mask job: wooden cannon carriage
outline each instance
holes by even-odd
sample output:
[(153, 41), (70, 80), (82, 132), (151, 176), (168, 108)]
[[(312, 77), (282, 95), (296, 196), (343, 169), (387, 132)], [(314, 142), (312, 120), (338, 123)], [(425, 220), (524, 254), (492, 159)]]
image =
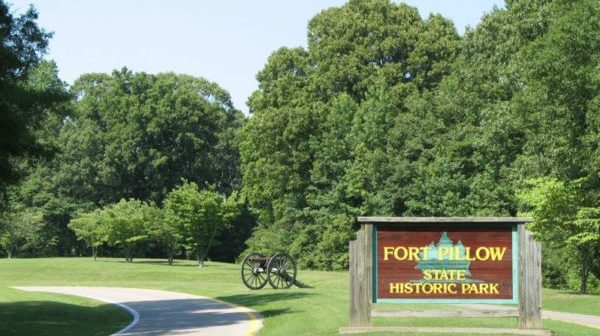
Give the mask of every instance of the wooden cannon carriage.
[(290, 287), (296, 283), (296, 273), (297, 271), (295, 262), (287, 253), (277, 253), (269, 258), (262, 254), (258, 253), (251, 253), (243, 259), (241, 270), (241, 275), (243, 283), (250, 289), (254, 290), (263, 288), (268, 281), (274, 289), (285, 289)]

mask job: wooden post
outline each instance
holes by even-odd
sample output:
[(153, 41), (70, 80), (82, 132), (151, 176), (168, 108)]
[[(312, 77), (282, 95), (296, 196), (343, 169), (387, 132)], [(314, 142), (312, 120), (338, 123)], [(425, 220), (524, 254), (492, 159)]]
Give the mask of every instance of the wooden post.
[(350, 325), (353, 327), (365, 327), (371, 325), (372, 276), (372, 225), (363, 225), (363, 227), (357, 234), (357, 239), (349, 243), (350, 283)]
[(518, 229), (519, 233), (519, 315), (518, 324), (519, 328), (528, 329), (542, 329), (541, 312), (541, 245), (533, 239), (533, 235), (521, 224)]
[(359, 307), (358, 284), (358, 249), (357, 240), (349, 241), (349, 269), (350, 281), (349, 285), (350, 301), (350, 326), (352, 327), (361, 326), (361, 319), (359, 315)]
[(365, 322), (367, 326), (371, 326), (371, 310), (373, 294), (373, 224), (362, 224), (363, 240), (363, 249), (361, 252), (364, 256), (364, 282), (363, 303), (363, 313), (365, 317)]

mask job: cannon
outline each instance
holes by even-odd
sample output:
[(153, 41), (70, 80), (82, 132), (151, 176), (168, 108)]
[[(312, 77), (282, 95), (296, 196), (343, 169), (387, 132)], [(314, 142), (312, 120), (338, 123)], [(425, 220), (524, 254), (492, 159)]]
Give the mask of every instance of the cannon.
[(241, 270), (241, 275), (243, 283), (250, 289), (255, 290), (263, 288), (268, 281), (273, 289), (285, 289), (289, 288), (296, 283), (296, 275), (297, 271), (295, 261), (287, 253), (277, 253), (268, 258), (264, 255), (259, 253), (251, 253), (243, 259)]

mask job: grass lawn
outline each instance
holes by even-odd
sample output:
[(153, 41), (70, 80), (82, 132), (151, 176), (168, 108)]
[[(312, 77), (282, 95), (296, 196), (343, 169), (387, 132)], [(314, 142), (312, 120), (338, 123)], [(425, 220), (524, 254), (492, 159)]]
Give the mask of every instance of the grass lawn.
[(62, 335), (67, 336), (74, 335), (94, 335), (101, 336), (108, 335), (123, 328), (131, 321), (130, 315), (121, 309), (111, 304), (107, 304), (84, 298), (72, 296), (25, 292), (4, 287), (0, 287), (0, 335), (6, 336), (15, 335), (36, 335), (41, 336)]
[[(72, 311), (81, 310), (100, 314), (110, 309), (109, 315), (128, 316), (124, 313), (116, 313), (115, 308), (84, 299), (77, 299), (72, 297), (21, 292), (6, 289), (11, 286), (40, 285), (118, 286), (168, 290), (213, 297), (236, 304), (248, 306), (260, 312), (266, 318), (260, 336), (279, 335), (337, 335), (339, 327), (348, 325), (348, 274), (344, 272), (299, 271), (298, 279), (311, 287), (302, 289), (274, 290), (267, 286), (263, 290), (250, 291), (241, 283), (239, 265), (209, 262), (204, 269), (199, 269), (192, 261), (176, 261), (172, 267), (162, 260), (134, 260), (134, 264), (127, 264), (119, 259), (99, 259), (95, 262), (88, 258), (50, 258), (46, 259), (22, 259), (0, 260), (0, 303), (9, 302), (17, 307), (20, 302), (45, 301), (49, 314), (31, 314), (22, 309), (0, 310), (0, 324), (4, 324), (3, 320), (9, 318), (15, 321), (38, 317), (53, 316), (54, 323), (70, 323), (71, 315), (59, 316), (51, 314), (54, 305), (71, 305)], [(481, 327), (516, 327), (516, 318), (481, 318), (477, 319), (459, 318), (376, 318), (374, 325), (431, 326)], [(566, 298), (578, 304), (580, 296), (563, 294), (545, 290), (543, 302), (546, 309), (591, 313), (597, 312), (600, 305), (600, 297), (586, 297), (586, 305), (577, 309), (574, 304), (564, 305)], [(544, 321), (544, 326), (555, 331), (562, 336), (600, 336), (599, 330), (553, 321)], [(103, 320), (99, 317), (93, 321), (77, 318), (77, 322), (94, 326), (101, 324), (104, 329), (99, 335), (118, 330), (124, 323), (122, 318)], [(78, 335), (96, 335), (79, 331)], [(20, 335), (38, 334), (29, 332)], [(0, 328), (0, 335), (6, 334)], [(107, 328), (111, 322), (113, 328)], [(401, 306), (408, 309), (413, 307)]]
[(543, 289), (543, 301), (542, 299), (543, 309), (555, 311), (561, 311), (600, 316), (600, 296), (596, 295), (580, 295), (575, 293), (571, 293), (563, 291), (548, 289)]

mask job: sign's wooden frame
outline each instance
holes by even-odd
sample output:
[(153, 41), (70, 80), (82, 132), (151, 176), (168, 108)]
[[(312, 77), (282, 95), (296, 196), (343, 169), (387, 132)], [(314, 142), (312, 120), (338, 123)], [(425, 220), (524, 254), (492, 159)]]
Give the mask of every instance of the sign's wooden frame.
[[(357, 239), (349, 243), (350, 266), (350, 327), (340, 329), (341, 334), (372, 332), (425, 332), (446, 333), (450, 332), (466, 334), (471, 333), (486, 333), (490, 334), (507, 333), (530, 335), (550, 335), (550, 331), (542, 329), (541, 314), (541, 245), (533, 239), (533, 235), (525, 229), (525, 224), (532, 221), (528, 218), (504, 217), (358, 217), (357, 221), (361, 224), (361, 228), (357, 235)], [(518, 284), (518, 329), (470, 328), (419, 328), (397, 327), (371, 327), (371, 320), (372, 315), (371, 308), (373, 301), (373, 278), (374, 260), (373, 256), (374, 238), (374, 229), (377, 225), (404, 224), (416, 224), (419, 223), (433, 224), (438, 223), (451, 223), (504, 224), (517, 226), (518, 252), (518, 273), (516, 277)], [(491, 314), (482, 316), (500, 316), (504, 314)], [(452, 312), (448, 310), (444, 316), (451, 316)], [(460, 311), (457, 316), (463, 316)]]

